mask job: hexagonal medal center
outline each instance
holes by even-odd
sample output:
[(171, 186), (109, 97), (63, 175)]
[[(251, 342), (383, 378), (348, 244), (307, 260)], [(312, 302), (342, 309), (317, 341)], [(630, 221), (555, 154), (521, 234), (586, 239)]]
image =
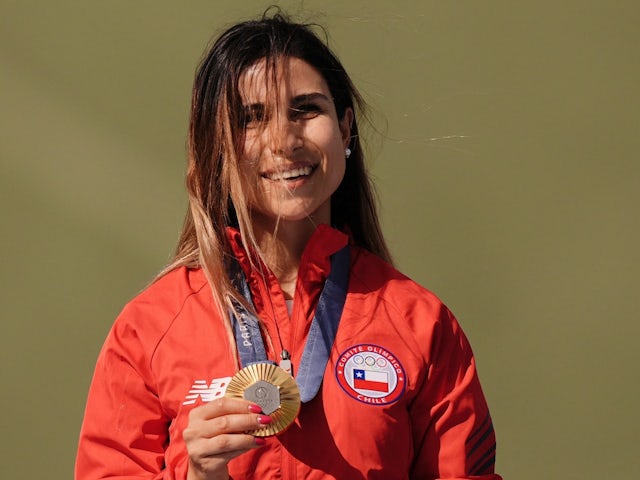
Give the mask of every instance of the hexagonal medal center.
[(269, 415), (276, 411), (280, 406), (281, 402), (280, 397), (279, 387), (262, 380), (260, 380), (246, 388), (243, 395), (245, 399), (255, 403), (261, 407), (263, 412), (267, 415)]

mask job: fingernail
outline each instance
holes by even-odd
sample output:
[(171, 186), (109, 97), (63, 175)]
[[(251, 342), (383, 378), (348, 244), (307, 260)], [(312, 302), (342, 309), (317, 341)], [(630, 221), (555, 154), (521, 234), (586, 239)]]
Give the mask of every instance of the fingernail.
[(272, 422), (272, 418), (269, 416), (263, 415), (259, 415), (257, 418), (258, 424), (262, 425), (266, 425), (271, 423)]
[(254, 441), (255, 445), (259, 446), (263, 446), (266, 445), (266, 439), (261, 437), (254, 437)]
[(248, 410), (252, 413), (261, 413), (262, 411), (261, 407), (258, 405), (252, 404), (248, 406)]

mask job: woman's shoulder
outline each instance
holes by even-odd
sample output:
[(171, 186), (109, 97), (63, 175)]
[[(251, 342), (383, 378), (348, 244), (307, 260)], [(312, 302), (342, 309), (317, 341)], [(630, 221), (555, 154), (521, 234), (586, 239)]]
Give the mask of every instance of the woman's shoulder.
[(393, 265), (374, 254), (366, 250), (357, 248), (352, 263), (352, 275), (356, 281), (366, 287), (369, 291), (378, 293), (385, 292), (394, 293), (398, 290), (402, 290), (408, 293), (423, 296), (433, 301), (439, 301), (436, 295), (431, 291), (418, 283), (400, 271)]
[(136, 296), (132, 299), (130, 303), (145, 302), (161, 303), (168, 306), (181, 304), (186, 298), (201, 293), (208, 284), (206, 277), (202, 269), (198, 268), (190, 268), (182, 266), (174, 269), (163, 275), (155, 280)]
[(375, 297), (377, 302), (381, 302), (399, 313), (410, 310), (415, 313), (419, 311), (435, 319), (445, 316), (449, 317), (450, 313), (439, 297), (433, 292), (401, 272), (392, 265), (374, 254), (365, 250), (357, 249), (352, 264), (350, 289), (353, 294), (358, 295), (365, 299)]
[(144, 332), (151, 336), (162, 335), (189, 304), (194, 302), (202, 305), (211, 306), (212, 296), (204, 272), (200, 269), (194, 269), (180, 266), (157, 279), (127, 303), (118, 317), (114, 325), (114, 329), (121, 329), (134, 330), (139, 333)]

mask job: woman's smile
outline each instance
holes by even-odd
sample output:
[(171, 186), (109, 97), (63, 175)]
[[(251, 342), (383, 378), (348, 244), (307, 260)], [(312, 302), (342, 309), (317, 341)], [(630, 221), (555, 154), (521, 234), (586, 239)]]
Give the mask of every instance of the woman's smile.
[(266, 179), (272, 181), (286, 182), (288, 184), (298, 181), (305, 180), (315, 172), (317, 165), (306, 165), (298, 166), (294, 164), (286, 168), (279, 168), (261, 173), (261, 176)]

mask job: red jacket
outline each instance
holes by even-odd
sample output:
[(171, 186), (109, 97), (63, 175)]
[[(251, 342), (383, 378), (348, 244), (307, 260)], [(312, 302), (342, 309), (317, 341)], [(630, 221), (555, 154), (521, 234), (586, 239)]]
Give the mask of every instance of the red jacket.
[[(495, 438), (488, 410), (479, 382), (471, 349), (452, 313), (433, 295), (372, 254), (352, 246), (348, 296), (319, 394), (303, 406), (294, 424), (284, 432), (267, 440), (267, 445), (232, 460), (228, 466), (232, 479), (456, 479), (471, 478), (494, 480)], [(212, 293), (202, 271), (180, 268), (161, 278), (127, 305), (115, 323), (101, 351), (89, 393), (76, 464), (76, 479), (186, 478), (188, 460), (182, 436), (191, 408), (222, 395), (226, 381), (238, 370), (231, 352), (234, 347), (214, 307)], [(327, 226), (319, 226), (303, 254), (291, 318), (276, 279), (252, 275), (237, 232), (232, 234), (237, 257), (247, 276), (257, 313), (264, 323), (265, 346), (270, 359), (276, 361), (282, 348), (289, 350), (294, 367), (299, 364), (310, 322), (330, 265), (329, 256), (347, 244), (347, 236)]]

